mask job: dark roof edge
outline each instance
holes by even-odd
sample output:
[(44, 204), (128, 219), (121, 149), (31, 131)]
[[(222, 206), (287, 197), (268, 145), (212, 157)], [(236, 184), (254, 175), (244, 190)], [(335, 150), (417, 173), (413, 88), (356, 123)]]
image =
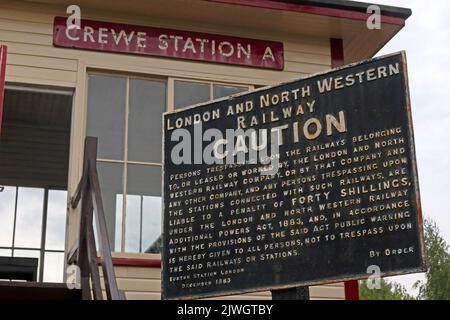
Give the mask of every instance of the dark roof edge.
[(291, 3), (301, 5), (307, 5), (324, 7), (338, 9), (348, 10), (367, 13), (367, 8), (371, 5), (377, 5), (380, 7), (382, 15), (402, 18), (406, 20), (412, 15), (412, 10), (408, 8), (397, 7), (385, 5), (381, 5), (374, 3), (369, 3), (356, 1), (342, 0), (274, 0), (277, 2)]

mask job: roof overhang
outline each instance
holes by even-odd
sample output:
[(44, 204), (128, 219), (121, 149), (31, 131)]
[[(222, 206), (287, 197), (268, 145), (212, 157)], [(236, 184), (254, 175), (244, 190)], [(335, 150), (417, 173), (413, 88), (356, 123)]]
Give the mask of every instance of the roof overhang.
[[(271, 0), (273, 1), (268, 0), (267, 3), (272, 2), (276, 2), (280, 3), (291, 4), (299, 6), (303, 6), (303, 8), (310, 7), (321, 7), (331, 9), (339, 9), (345, 11), (350, 11), (362, 13), (366, 13), (369, 6), (374, 5), (374, 3), (362, 2), (358, 1), (342, 0)], [(399, 17), (405, 19), (409, 18), (412, 13), (410, 9), (406, 8), (384, 5), (376, 5), (380, 7), (382, 15), (386, 17)], [(254, 3), (259, 2), (257, 1), (253, 1)]]
[(190, 0), (136, 0), (118, 1), (96, 0), (23, 0), (33, 5), (45, 3), (55, 7), (61, 14), (65, 14), (66, 7), (74, 3), (81, 7), (82, 17), (109, 20), (115, 16), (129, 21), (129, 16), (141, 21), (151, 21), (150, 24), (176, 28), (191, 28), (195, 31), (200, 30), (215, 33), (222, 33), (222, 29), (232, 33), (234, 29), (239, 34), (245, 29), (254, 34), (261, 34), (261, 38), (269, 40), (276, 40), (277, 35), (281, 33), (295, 37), (300, 36), (326, 38), (337, 38), (343, 40), (345, 63), (350, 63), (371, 58), (393, 37), (405, 26), (405, 21), (412, 14), (410, 9), (379, 5), (381, 12), (381, 30), (368, 30), (367, 25), (367, 19), (371, 16), (366, 12), (371, 3), (342, 0)]
[(367, 28), (367, 22), (372, 14), (367, 12), (369, 7), (375, 3), (343, 0), (203, 0), (217, 3), (284, 12), (286, 17), (291, 17), (292, 21), (298, 20), (295, 24), (300, 32), (308, 35), (342, 39), (344, 51), (345, 63), (350, 63), (371, 58), (395, 36), (405, 25), (406, 20), (412, 15), (411, 9), (377, 4), (381, 12), (381, 30)]

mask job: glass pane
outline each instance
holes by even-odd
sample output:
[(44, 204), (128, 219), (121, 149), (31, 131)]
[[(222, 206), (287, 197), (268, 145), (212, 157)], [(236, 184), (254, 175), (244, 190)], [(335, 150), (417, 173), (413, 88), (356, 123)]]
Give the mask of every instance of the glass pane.
[(128, 179), (127, 184), (127, 194), (139, 195), (156, 196), (161, 197), (162, 179), (161, 166), (151, 166), (128, 164), (128, 171), (127, 175)]
[[(12, 251), (9, 249), (0, 249), (0, 257), (11, 257), (12, 255)], [(0, 281), (8, 281), (11, 279), (4, 279), (3, 280), (2, 275), (0, 271)]]
[(8, 249), (0, 249), (0, 257), (11, 257), (12, 255), (12, 250)]
[(46, 249), (55, 250), (64, 250), (65, 242), (66, 217), (67, 207), (67, 191), (49, 190), (48, 201), (47, 218), (46, 241), (45, 245)]
[(248, 87), (240, 87), (221, 85), (214, 85), (213, 88), (213, 95), (214, 99), (216, 99), (224, 97), (243, 92), (248, 91)]
[[(13, 256), (15, 257), (34, 258), (38, 258), (37, 272), (39, 275), (40, 262), (41, 264), (40, 257), (40, 251), (38, 250), (14, 250)], [(41, 278), (40, 280), (38, 275), (38, 281), (41, 281)]]
[(93, 75), (89, 75), (88, 102), (87, 131), (87, 136), (91, 136), (98, 137), (98, 158), (109, 159), (122, 160), (124, 156), (125, 105), (126, 93), (126, 78)]
[(15, 243), (15, 247), (37, 248), (41, 247), (42, 217), (43, 213), (44, 189), (36, 188), (29, 188), (19, 187), (18, 192), (17, 212), (16, 223)]
[[(122, 250), (122, 233), (123, 211), (123, 195), (121, 194), (117, 194), (116, 197), (116, 206), (115, 233), (115, 245), (110, 247), (114, 248), (114, 251), (119, 252), (123, 251)], [(97, 239), (96, 238), (96, 243), (98, 243)]]
[(16, 194), (16, 187), (0, 186), (0, 246), (7, 247), (11, 247), (12, 245), (13, 232), (14, 222), (15, 200)]
[(125, 248), (127, 252), (145, 252), (159, 236), (161, 232), (161, 168), (156, 166), (128, 165), (127, 204), (126, 219)]
[[(116, 224), (116, 217), (122, 215), (121, 199), (123, 192), (123, 185), (122, 181), (123, 173), (123, 165), (121, 164), (97, 162), (101, 190), (105, 215), (108, 232), (108, 235), (112, 248), (116, 248), (115, 243), (115, 236), (116, 232), (115, 228)], [(120, 204), (118, 202), (120, 198)]]
[(150, 251), (153, 253), (160, 252), (160, 245), (159, 238), (161, 233), (162, 225), (161, 227), (162, 207), (162, 197), (147, 196), (143, 196), (143, 208), (142, 231), (142, 248), (144, 252)]
[(210, 84), (206, 83), (191, 82), (185, 81), (175, 81), (174, 86), (174, 109), (185, 107), (199, 103), (204, 102), (211, 100), (210, 88)]
[(128, 159), (133, 161), (161, 163), (162, 143), (162, 115), (166, 108), (166, 83), (162, 82), (132, 79), (130, 82), (130, 95), (128, 131)]
[(126, 218), (125, 251), (128, 252), (141, 252), (140, 241), (142, 236), (141, 231), (142, 200), (142, 195), (127, 195), (126, 212)]
[(63, 282), (64, 266), (64, 253), (54, 252), (46, 252), (44, 259), (44, 265), (43, 282), (52, 282), (61, 283)]

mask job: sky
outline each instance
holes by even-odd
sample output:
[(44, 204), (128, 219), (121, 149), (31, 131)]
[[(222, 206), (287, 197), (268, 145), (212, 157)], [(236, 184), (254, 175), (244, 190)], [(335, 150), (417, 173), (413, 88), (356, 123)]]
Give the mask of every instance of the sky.
[[(413, 118), (422, 208), (425, 217), (429, 217), (436, 221), (446, 241), (450, 244), (450, 208), (449, 204), (450, 194), (450, 101), (447, 95), (450, 93), (450, 82), (448, 78), (450, 71), (450, 20), (448, 16), (450, 9), (450, 1), (446, 0), (374, 0), (375, 3), (409, 8), (414, 12), (406, 22), (406, 27), (376, 55), (382, 55), (402, 50), (406, 51), (407, 56)], [(424, 279), (423, 275), (414, 275), (390, 278), (405, 285), (410, 292), (416, 292), (410, 288), (414, 281)]]

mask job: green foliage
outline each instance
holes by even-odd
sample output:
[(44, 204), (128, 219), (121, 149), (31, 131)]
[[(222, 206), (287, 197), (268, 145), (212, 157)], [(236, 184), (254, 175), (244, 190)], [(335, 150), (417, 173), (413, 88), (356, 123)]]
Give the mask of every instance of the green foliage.
[(367, 285), (367, 281), (360, 281), (360, 300), (410, 300), (415, 299), (438, 300), (450, 300), (450, 258), (449, 247), (444, 238), (440, 235), (440, 231), (436, 223), (432, 220), (425, 220), (424, 227), (425, 238), (426, 260), (428, 268), (426, 275), (426, 281), (419, 281), (414, 284), (414, 287), (419, 290), (418, 296), (414, 297), (408, 294), (406, 288), (400, 284), (381, 279), (380, 289), (369, 289)]
[(426, 275), (426, 281), (422, 282), (418, 281), (414, 286), (419, 289), (419, 299), (434, 300), (450, 300), (450, 259), (449, 246), (440, 234), (440, 230), (434, 221), (430, 220), (425, 220), (424, 228), (425, 236), (426, 259), (428, 268)]
[(394, 282), (390, 282), (384, 279), (381, 279), (380, 284), (380, 289), (370, 289), (367, 285), (367, 281), (361, 281), (359, 286), (360, 290), (360, 299), (363, 300), (412, 300), (415, 298), (408, 294), (406, 288), (402, 285)]

